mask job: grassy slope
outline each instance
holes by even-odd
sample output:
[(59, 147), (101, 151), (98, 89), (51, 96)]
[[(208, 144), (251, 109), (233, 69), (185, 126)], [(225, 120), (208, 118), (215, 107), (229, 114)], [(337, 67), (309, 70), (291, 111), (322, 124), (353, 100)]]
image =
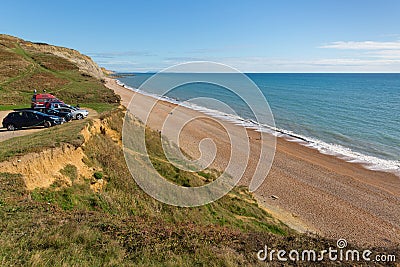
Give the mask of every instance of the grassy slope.
[(48, 53), (42, 53), (33, 49), (29, 50), (24, 49), (20, 41), (10, 40), (5, 37), (0, 35), (0, 109), (6, 109), (14, 107), (29, 106), (33, 90), (36, 89), (40, 92), (44, 89), (49, 93), (51, 93), (63, 101), (74, 105), (79, 104), (86, 107), (92, 108), (100, 112), (105, 110), (109, 110), (118, 105), (119, 97), (104, 86), (102, 82), (86, 74), (80, 72), (76, 66), (67, 60)]
[[(150, 197), (140, 189), (131, 177), (125, 162), (121, 146), (107, 135), (100, 133), (91, 138), (84, 146), (86, 164), (99, 170), (107, 183), (104, 191), (95, 194), (89, 187), (95, 178), (85, 180), (77, 179), (76, 167), (68, 164), (62, 172), (74, 181), (71, 187), (60, 186), (57, 182), (47, 189), (37, 189), (31, 192), (25, 191), (22, 177), (0, 172), (0, 261), (0, 265), (20, 264), (38, 266), (59, 266), (64, 265), (101, 266), (126, 265), (141, 266), (262, 266), (266, 263), (258, 262), (255, 253), (266, 244), (272, 247), (286, 249), (313, 249), (320, 250), (336, 245), (331, 241), (298, 234), (275, 220), (259, 206), (245, 187), (237, 187), (226, 196), (215, 202), (201, 207), (191, 208), (181, 208), (163, 204)], [(211, 170), (192, 174), (181, 172), (165, 161), (158, 132), (147, 131), (148, 148), (154, 164), (171, 181), (183, 185), (196, 180), (195, 184), (203, 184), (209, 180), (215, 179), (216, 172)], [(119, 109), (102, 115), (108, 126), (116, 132), (121, 132), (123, 114)], [(32, 142), (39, 142), (39, 138), (31, 138)], [(56, 137), (62, 132), (53, 132)]]
[(12, 138), (5, 141), (1, 142), (0, 157), (0, 162), (16, 156), (34, 152), (39, 152), (45, 149), (57, 147), (64, 143), (68, 143), (77, 147), (83, 144), (84, 138), (80, 133), (81, 131), (87, 123), (87, 121), (82, 120), (80, 121), (74, 121), (55, 127), (48, 128), (32, 134), (31, 135)]

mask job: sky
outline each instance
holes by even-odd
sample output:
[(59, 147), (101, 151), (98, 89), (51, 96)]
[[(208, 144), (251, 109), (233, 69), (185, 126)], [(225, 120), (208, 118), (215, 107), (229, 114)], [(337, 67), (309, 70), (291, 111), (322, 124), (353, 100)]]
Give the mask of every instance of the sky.
[(400, 72), (400, 0), (335, 0), (330, 1), (316, 0), (289, 1), (285, 0), (274, 1), (270, 0), (226, 1), (217, 0), (185, 1), (166, 0), (162, 1), (39, 1), (3, 1), (0, 8), (0, 33), (12, 35), (34, 42), (43, 42), (75, 49), (93, 58), (99, 65), (111, 70), (126, 72), (137, 72), (158, 71), (175, 64), (191, 61), (211, 61), (226, 64), (245, 72)]

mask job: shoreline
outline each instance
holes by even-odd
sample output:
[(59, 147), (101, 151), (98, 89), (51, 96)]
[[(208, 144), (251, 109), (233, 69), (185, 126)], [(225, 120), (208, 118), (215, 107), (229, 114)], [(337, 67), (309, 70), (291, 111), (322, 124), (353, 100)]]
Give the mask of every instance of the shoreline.
[(292, 132), (292, 131), (266, 125), (261, 125), (251, 120), (214, 110), (192, 104), (183, 103), (178, 100), (164, 96), (165, 97), (159, 97), (158, 95), (139, 90), (131, 87), (118, 80), (118, 76), (115, 79), (118, 85), (126, 89), (148, 96), (173, 104), (181, 105), (192, 110), (198, 111), (206, 115), (220, 120), (224, 120), (239, 125), (243, 126), (247, 129), (265, 132), (273, 135), (278, 138), (281, 138), (287, 141), (298, 143), (308, 148), (316, 150), (322, 154), (333, 156), (350, 163), (355, 163), (361, 165), (363, 168), (374, 171), (385, 172), (393, 174), (400, 178), (400, 162), (394, 160), (384, 159), (378, 157), (360, 153), (352, 150), (344, 146), (328, 143), (324, 141), (310, 137), (305, 136)]
[[(388, 246), (395, 245), (400, 239), (400, 179), (392, 173), (369, 170), (357, 163), (347, 162), (335, 156), (323, 154), (317, 150), (278, 137), (274, 162), (270, 171), (262, 186), (254, 193), (260, 204), (269, 210), (278, 219), (295, 229), (305, 232), (313, 232), (333, 239), (344, 238), (359, 245), (382, 246)], [(199, 152), (193, 140), (201, 140), (210, 135), (215, 139), (221, 151), (215, 161), (215, 167), (223, 167), (229, 153), (218, 130), (212, 122), (218, 120), (214, 118), (208, 122), (205, 118), (186, 127), (180, 144), (182, 148), (192, 156), (197, 157)], [(160, 122), (169, 115), (169, 110), (175, 109), (173, 117), (179, 120), (183, 116), (196, 116), (207, 117), (203, 113), (183, 107), (176, 108), (172, 103), (160, 101), (160, 107), (155, 108), (156, 115), (149, 125), (154, 129), (160, 129)], [(139, 97), (146, 106), (146, 99), (150, 97), (118, 85), (115, 79), (106, 78), (106, 85), (120, 95), (123, 105), (128, 106), (130, 99), (134, 96)], [(255, 152), (257, 151), (257, 132), (247, 129)], [(246, 170), (244, 177), (239, 183), (244, 184), (249, 182), (252, 172)], [(146, 115), (140, 113), (140, 107), (133, 112), (139, 118)], [(232, 124), (232, 128), (243, 127)], [(273, 195), (280, 198), (273, 199)]]

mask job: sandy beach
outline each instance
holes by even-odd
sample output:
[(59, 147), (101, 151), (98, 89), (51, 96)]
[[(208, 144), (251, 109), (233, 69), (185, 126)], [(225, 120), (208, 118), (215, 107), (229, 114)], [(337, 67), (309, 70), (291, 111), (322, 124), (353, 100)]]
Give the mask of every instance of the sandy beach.
[[(400, 178), (390, 173), (369, 170), (356, 163), (350, 163), (332, 156), (322, 154), (318, 151), (278, 137), (277, 142), (275, 157), (270, 171), (264, 182), (254, 193), (260, 204), (274, 216), (293, 228), (302, 232), (311, 232), (335, 239), (343, 238), (350, 242), (363, 246), (395, 246), (400, 244)], [(196, 111), (166, 102), (159, 101), (152, 111), (148, 120), (148, 126), (156, 130), (161, 130), (166, 119), (171, 123), (179, 125), (195, 117), (181, 129), (179, 140), (179, 146), (192, 157), (197, 159), (200, 155), (199, 146), (201, 140), (208, 138), (213, 140), (218, 152), (211, 167), (224, 170), (232, 153), (228, 136), (225, 130), (229, 128), (229, 132), (239, 136), (239, 132), (243, 131), (243, 127), (228, 123), (222, 122)], [(154, 101), (151, 97), (137, 93), (118, 85), (115, 80), (107, 78), (106, 85), (120, 95), (124, 106), (128, 105), (133, 96), (136, 100), (136, 106), (130, 110), (139, 119), (144, 120), (148, 114), (144, 111)], [(246, 130), (249, 138), (242, 143), (250, 142), (250, 156), (248, 164), (239, 161), (232, 163), (236, 166), (247, 165), (246, 171), (240, 183), (247, 185), (256, 169), (261, 146), (258, 133), (252, 130)], [(235, 148), (235, 153), (239, 153), (239, 158), (245, 158), (246, 148), (240, 146)], [(168, 130), (162, 133), (170, 138)]]

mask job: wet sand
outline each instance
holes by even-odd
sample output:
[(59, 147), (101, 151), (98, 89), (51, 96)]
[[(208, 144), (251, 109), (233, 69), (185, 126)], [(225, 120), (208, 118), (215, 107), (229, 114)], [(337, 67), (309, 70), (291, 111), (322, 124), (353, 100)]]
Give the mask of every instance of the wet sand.
[[(316, 150), (277, 137), (275, 157), (270, 171), (263, 183), (254, 193), (260, 204), (276, 217), (295, 229), (304, 232), (312, 232), (334, 239), (344, 238), (348, 241), (364, 246), (394, 246), (400, 244), (400, 178), (390, 173), (369, 170), (356, 163), (350, 163), (333, 156), (321, 154)], [(212, 139), (218, 152), (211, 166), (221, 170), (225, 169), (233, 153), (237, 156), (232, 164), (239, 169), (245, 165), (246, 170), (239, 184), (248, 185), (256, 168), (261, 147), (260, 134), (252, 130), (245, 130), (249, 136), (243, 139), (243, 144), (231, 148), (227, 129), (232, 136), (239, 136), (243, 131), (243, 127), (217, 120), (199, 112), (160, 100), (152, 110), (147, 122), (148, 126), (156, 130), (163, 130), (163, 134), (169, 138), (173, 138), (173, 131), (164, 126), (164, 121), (171, 125), (184, 125), (180, 132), (178, 141), (180, 147), (192, 157), (197, 158), (201, 155), (199, 148), (200, 141), (206, 138)], [(112, 79), (106, 79), (106, 85), (122, 97), (122, 105), (127, 106), (134, 95), (136, 104), (130, 111), (144, 122), (148, 116), (146, 109), (155, 101), (150, 97), (137, 93), (120, 86)], [(249, 162), (239, 159), (246, 159), (248, 141), (250, 148)], [(207, 154), (207, 144), (202, 143), (203, 153)], [(210, 145), (210, 151), (214, 146)]]

